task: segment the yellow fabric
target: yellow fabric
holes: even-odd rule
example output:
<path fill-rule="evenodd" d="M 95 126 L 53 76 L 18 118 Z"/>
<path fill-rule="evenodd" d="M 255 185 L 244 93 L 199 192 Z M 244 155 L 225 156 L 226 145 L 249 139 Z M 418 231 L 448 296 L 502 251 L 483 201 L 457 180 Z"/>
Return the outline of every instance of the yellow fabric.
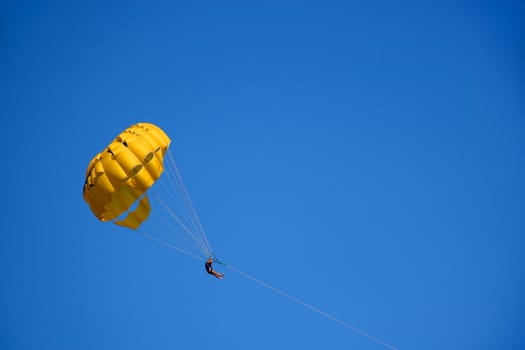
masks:
<path fill-rule="evenodd" d="M 170 144 L 170 139 L 163 130 L 153 124 L 147 123 L 138 123 L 125 130 L 119 135 L 101 152 L 92 159 L 87 169 L 83 192 L 84 199 L 89 205 L 95 216 L 102 221 L 112 221 L 126 214 L 132 206 L 153 184 L 161 175 L 164 169 L 164 156 Z M 113 222 L 119 225 L 135 229 L 148 217 L 150 210 L 148 197 L 144 196 L 138 204 L 136 209 L 128 214 L 125 219 Z"/>
<path fill-rule="evenodd" d="M 133 211 L 128 213 L 128 215 L 122 220 L 114 221 L 115 224 L 122 226 L 128 227 L 134 229 L 138 228 L 143 221 L 147 219 L 151 210 L 148 198 L 146 194 L 139 202 L 137 208 Z"/>

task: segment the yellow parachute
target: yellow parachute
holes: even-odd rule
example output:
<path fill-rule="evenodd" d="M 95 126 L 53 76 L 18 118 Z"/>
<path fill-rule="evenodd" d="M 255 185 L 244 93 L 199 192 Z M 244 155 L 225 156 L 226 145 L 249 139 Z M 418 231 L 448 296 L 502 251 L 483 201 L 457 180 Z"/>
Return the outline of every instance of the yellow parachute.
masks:
<path fill-rule="evenodd" d="M 154 124 L 146 123 L 138 123 L 129 127 L 119 135 L 101 152 L 92 159 L 86 172 L 86 177 L 83 189 L 83 196 L 94 214 L 100 221 L 112 221 L 118 225 L 134 229 L 138 228 L 148 217 L 151 211 L 147 191 L 164 172 L 164 156 L 170 144 L 170 139 L 165 132 Z"/>

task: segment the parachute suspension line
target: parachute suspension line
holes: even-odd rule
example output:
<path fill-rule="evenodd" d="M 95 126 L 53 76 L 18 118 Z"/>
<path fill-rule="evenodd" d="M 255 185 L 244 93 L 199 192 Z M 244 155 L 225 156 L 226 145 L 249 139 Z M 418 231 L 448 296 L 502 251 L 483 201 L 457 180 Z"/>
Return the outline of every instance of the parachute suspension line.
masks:
<path fill-rule="evenodd" d="M 168 181 L 158 181 L 164 188 L 166 193 L 167 193 L 171 203 L 173 203 L 175 208 L 181 215 L 182 220 L 191 224 L 191 222 L 187 215 L 186 211 L 182 203 L 175 198 L 180 198 L 179 190 L 176 185 L 173 181 L 168 171 L 164 173 Z"/>
<path fill-rule="evenodd" d="M 194 242 L 189 239 L 187 234 L 181 230 L 177 225 L 170 224 L 170 225 L 163 223 L 168 223 L 172 220 L 163 218 L 158 219 L 164 219 L 160 226 L 155 225 L 151 220 L 144 223 L 139 229 L 142 234 L 156 238 L 157 241 L 162 241 L 166 245 L 175 246 L 175 250 L 182 251 L 187 255 L 194 256 L 202 256 L 203 252 Z M 169 230 L 160 228 L 162 227 L 170 227 Z M 186 247 L 183 249 L 179 247 Z"/>
<path fill-rule="evenodd" d="M 185 224 L 179 224 L 183 222 L 188 223 L 188 219 L 184 214 L 179 202 L 174 197 L 172 189 L 167 187 L 164 181 L 160 181 L 169 196 L 170 203 L 175 205 L 170 209 L 171 213 L 165 208 L 170 208 L 170 206 L 164 202 L 161 202 L 160 197 L 152 195 L 151 198 L 160 204 L 161 208 L 166 210 L 164 211 L 159 210 L 155 212 L 158 214 L 161 213 L 169 216 L 165 219 L 163 227 L 170 228 L 163 231 L 159 229 L 159 232 L 167 233 L 173 236 L 173 238 L 177 240 L 179 245 L 187 244 L 191 246 L 195 246 L 197 250 L 207 256 L 202 246 L 195 237 L 195 234 L 188 234 L 188 231 L 194 232 L 194 230 L 187 228 Z M 177 224 L 173 225 L 173 215 L 175 215 Z M 174 214 L 176 212 L 182 214 L 180 215 Z"/>
<path fill-rule="evenodd" d="M 244 277 L 257 283 L 260 285 L 269 289 L 276 293 L 281 295 L 296 303 L 301 305 L 347 328 L 367 338 L 392 350 L 397 350 L 397 348 L 388 343 L 373 336 L 365 332 L 360 329 L 345 322 L 303 301 L 288 294 L 281 290 L 274 287 L 269 284 L 258 279 L 244 272 L 243 272 L 232 266 L 216 260 L 216 262 L 239 274 Z"/>
<path fill-rule="evenodd" d="M 167 152 L 168 156 L 168 165 L 172 167 L 174 171 L 175 177 L 176 182 L 180 185 L 180 188 L 182 192 L 182 196 L 183 200 L 186 204 L 186 206 L 189 210 L 194 223 L 198 229 L 198 231 L 204 242 L 207 248 L 209 255 L 211 255 L 212 250 L 203 228 L 201 224 L 197 214 L 194 208 L 191 200 L 181 176 L 175 161 L 172 155 L 172 152 Z"/>
<path fill-rule="evenodd" d="M 198 241 L 205 247 L 206 255 L 210 255 L 212 250 L 210 246 L 194 209 L 192 203 L 176 165 L 172 155 L 168 152 L 167 164 L 170 169 L 169 174 L 170 179 L 178 191 L 178 196 L 181 200 L 181 204 L 184 214 L 188 220 L 187 219 L 187 224 L 193 228 L 191 230 L 195 236 L 199 237 Z"/>
<path fill-rule="evenodd" d="M 174 176 L 175 171 L 169 165 L 169 161 L 165 161 L 167 171 L 165 172 L 167 180 L 159 182 L 163 185 L 167 192 L 171 201 L 175 206 L 177 210 L 180 214 L 182 220 L 189 226 L 192 232 L 197 232 L 197 227 L 194 223 L 189 213 L 189 209 L 186 203 L 179 199 L 183 198 L 183 193 L 181 189 Z M 170 185 L 171 187 L 167 186 Z"/>
<path fill-rule="evenodd" d="M 192 239 L 194 244 L 198 246 L 200 251 L 206 256 L 210 255 L 211 251 L 204 245 L 202 241 L 197 238 L 194 234 L 179 218 L 160 198 L 156 197 L 154 199 L 162 206 L 171 217 L 177 221 L 177 222 Z"/>
<path fill-rule="evenodd" d="M 150 240 L 160 244 L 168 248 L 176 251 L 180 253 L 184 254 L 197 260 L 203 261 L 204 259 L 201 257 L 194 254 L 169 243 L 155 236 L 151 235 L 140 229 L 138 230 L 141 231 L 143 237 Z"/>
<path fill-rule="evenodd" d="M 157 183 L 160 187 L 157 186 L 149 192 L 149 196 L 156 205 L 157 209 L 151 212 L 151 219 L 144 222 L 142 227 L 148 234 L 150 239 L 191 256 L 199 256 L 203 259 L 212 256 L 212 250 L 192 203 L 176 165 L 172 154 L 168 151 L 165 155 L 164 162 L 164 176 Z M 155 227 L 156 224 L 161 225 Z"/>

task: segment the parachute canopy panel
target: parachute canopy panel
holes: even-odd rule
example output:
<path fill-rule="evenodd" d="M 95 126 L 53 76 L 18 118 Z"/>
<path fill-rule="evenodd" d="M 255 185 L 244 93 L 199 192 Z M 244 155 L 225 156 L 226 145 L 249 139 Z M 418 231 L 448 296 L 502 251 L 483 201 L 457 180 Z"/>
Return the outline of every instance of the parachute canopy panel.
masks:
<path fill-rule="evenodd" d="M 151 210 L 149 200 L 147 194 L 140 200 L 136 209 L 128 213 L 126 217 L 122 220 L 114 221 L 115 224 L 133 229 L 135 229 L 139 227 L 143 221 L 147 219 Z"/>
<path fill-rule="evenodd" d="M 90 207 L 95 216 L 102 221 L 112 221 L 126 214 L 134 204 L 142 197 L 135 210 L 127 214 L 125 219 L 113 222 L 120 225 L 135 229 L 148 217 L 150 211 L 149 200 L 144 194 L 151 187 L 164 171 L 164 156 L 171 141 L 165 132 L 154 124 L 148 123 L 138 123 L 129 127 L 120 134 L 101 152 L 92 159 L 86 172 L 86 177 L 83 189 L 83 197 Z"/>

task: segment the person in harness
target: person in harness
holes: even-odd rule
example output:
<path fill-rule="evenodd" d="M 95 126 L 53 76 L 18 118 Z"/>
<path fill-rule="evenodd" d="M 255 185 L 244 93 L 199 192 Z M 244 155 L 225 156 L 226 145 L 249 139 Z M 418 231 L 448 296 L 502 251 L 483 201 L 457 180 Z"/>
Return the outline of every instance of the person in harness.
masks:
<path fill-rule="evenodd" d="M 205 264 L 205 268 L 207 273 L 212 275 L 219 279 L 222 279 L 224 275 L 223 273 L 219 273 L 213 270 L 212 263 L 213 263 L 213 259 L 210 257 L 206 262 Z"/>

